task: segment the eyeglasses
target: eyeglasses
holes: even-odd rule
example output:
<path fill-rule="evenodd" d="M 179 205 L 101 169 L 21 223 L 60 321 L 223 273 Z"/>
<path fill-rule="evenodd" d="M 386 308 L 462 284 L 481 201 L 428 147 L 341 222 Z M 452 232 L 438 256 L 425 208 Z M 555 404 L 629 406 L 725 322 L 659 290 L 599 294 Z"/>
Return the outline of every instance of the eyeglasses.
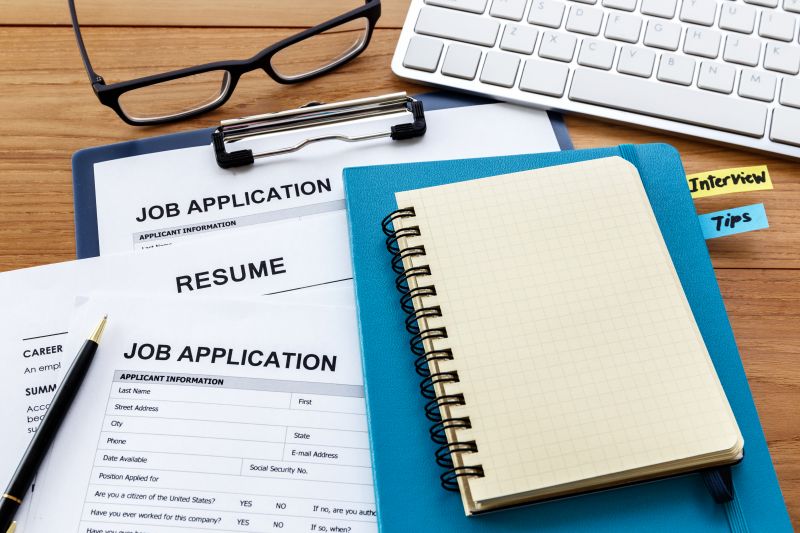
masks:
<path fill-rule="evenodd" d="M 215 62 L 116 83 L 108 84 L 93 69 L 87 53 L 77 17 L 75 0 L 69 0 L 71 19 L 80 53 L 94 91 L 101 103 L 111 108 L 127 123 L 133 125 L 150 125 L 167 123 L 195 116 L 217 108 L 229 100 L 242 74 L 261 69 L 277 82 L 284 84 L 293 84 L 321 76 L 357 57 L 368 45 L 381 11 L 380 0 L 366 0 L 364 4 L 341 15 L 282 40 L 264 49 L 249 59 Z"/>

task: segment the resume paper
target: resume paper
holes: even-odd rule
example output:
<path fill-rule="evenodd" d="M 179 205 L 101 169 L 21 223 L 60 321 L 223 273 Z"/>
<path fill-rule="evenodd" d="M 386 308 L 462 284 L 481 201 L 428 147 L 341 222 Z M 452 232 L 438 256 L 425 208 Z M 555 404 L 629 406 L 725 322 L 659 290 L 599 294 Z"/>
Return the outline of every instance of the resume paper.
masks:
<path fill-rule="evenodd" d="M 64 345 L 76 297 L 95 291 L 124 291 L 156 295 L 172 295 L 178 300 L 218 296 L 266 296 L 269 302 L 308 302 L 338 305 L 353 305 L 352 274 L 347 236 L 340 228 L 346 224 L 344 212 L 335 212 L 315 217 L 265 225 L 192 243 L 160 249 L 147 254 L 121 254 L 13 271 L 0 275 L 0 290 L 10 304 L 0 309 L 0 343 L 4 359 L 0 390 L 0 421 L 6 429 L 0 443 L 0 454 L 7 458 L 20 458 L 44 414 L 65 370 L 75 354 Z M 16 459 L 4 461 L 0 467 L 0 483 L 7 484 L 16 466 Z M 355 324 L 353 312 L 347 317 Z"/>

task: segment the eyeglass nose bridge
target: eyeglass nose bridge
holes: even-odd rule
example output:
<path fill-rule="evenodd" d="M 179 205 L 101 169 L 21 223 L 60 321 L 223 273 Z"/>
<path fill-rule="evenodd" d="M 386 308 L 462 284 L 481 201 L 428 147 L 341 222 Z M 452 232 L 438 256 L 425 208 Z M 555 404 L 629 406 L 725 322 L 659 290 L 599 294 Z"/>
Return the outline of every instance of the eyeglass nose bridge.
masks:
<path fill-rule="evenodd" d="M 253 73 L 257 74 L 262 73 L 273 80 L 279 83 L 285 83 L 280 77 L 272 68 L 268 57 L 248 64 L 246 68 L 229 68 L 227 71 L 230 77 L 230 85 L 227 91 L 231 92 L 235 89 L 241 77 Z"/>
<path fill-rule="evenodd" d="M 282 84 L 291 84 L 296 80 L 288 80 L 281 76 L 274 68 L 272 64 L 272 57 L 280 50 L 273 50 L 270 54 L 266 55 L 263 59 L 259 61 L 259 65 L 266 75 L 276 82 Z"/>
<path fill-rule="evenodd" d="M 260 63 L 260 67 L 263 72 L 268 76 L 274 80 L 279 81 L 277 74 L 271 65 L 271 55 L 264 58 Z"/>

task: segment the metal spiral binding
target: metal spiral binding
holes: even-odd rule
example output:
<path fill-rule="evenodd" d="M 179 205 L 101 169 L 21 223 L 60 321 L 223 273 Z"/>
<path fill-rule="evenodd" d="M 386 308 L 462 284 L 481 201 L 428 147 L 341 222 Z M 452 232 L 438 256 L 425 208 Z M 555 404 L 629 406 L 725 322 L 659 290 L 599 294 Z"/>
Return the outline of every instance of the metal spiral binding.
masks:
<path fill-rule="evenodd" d="M 453 359 L 453 352 L 448 348 L 427 350 L 425 344 L 431 341 L 448 337 L 446 327 L 423 328 L 420 321 L 443 316 L 441 307 L 437 305 L 415 308 L 414 299 L 437 296 L 435 285 L 410 285 L 408 281 L 431 276 L 431 270 L 427 264 L 406 268 L 404 261 L 410 258 L 426 256 L 424 245 L 401 247 L 400 242 L 404 238 L 421 236 L 420 226 L 412 225 L 395 229 L 395 222 L 400 219 L 416 217 L 416 210 L 412 207 L 397 210 L 385 217 L 381 223 L 382 230 L 386 237 L 386 248 L 392 256 L 391 267 L 396 274 L 395 285 L 401 295 L 400 304 L 406 314 L 405 327 L 411 336 L 410 343 L 411 352 L 415 355 L 415 370 L 422 379 L 420 383 L 421 396 L 429 400 L 424 407 L 426 417 L 432 422 L 429 432 L 432 440 L 441 446 L 435 452 L 436 463 L 447 470 L 440 476 L 442 488 L 458 492 L 458 477 L 485 477 L 482 465 L 455 466 L 452 454 L 475 453 L 479 450 L 475 441 L 448 442 L 447 430 L 468 429 L 472 427 L 469 417 L 442 417 L 441 408 L 447 406 L 462 406 L 466 404 L 463 394 L 437 394 L 437 385 L 445 383 L 459 383 L 457 371 L 446 371 L 432 372 L 429 363 Z"/>
<path fill-rule="evenodd" d="M 418 375 L 422 377 L 427 377 L 431 374 L 428 363 L 432 361 L 443 360 L 453 360 L 452 350 L 448 349 L 441 350 L 436 350 L 428 351 L 424 356 L 415 358 L 415 369 Z"/>
<path fill-rule="evenodd" d="M 426 253 L 424 246 L 416 246 L 403 249 L 397 254 L 392 257 L 392 269 L 398 274 L 402 274 L 405 269 L 403 265 L 403 260 L 408 257 L 417 256 L 424 256 Z"/>
<path fill-rule="evenodd" d="M 411 337 L 410 345 L 412 353 L 423 358 L 426 354 L 426 350 L 424 346 L 424 341 L 431 341 L 435 339 L 440 339 L 448 338 L 446 328 L 440 327 L 442 328 L 432 328 L 421 330 L 415 335 Z"/>
<path fill-rule="evenodd" d="M 423 397 L 430 399 L 435 399 L 436 395 L 434 385 L 438 383 L 455 382 L 459 382 L 458 374 L 454 371 L 449 371 L 447 372 L 441 372 L 431 373 L 420 382 L 420 391 Z"/>
<path fill-rule="evenodd" d="M 459 487 L 457 481 L 458 477 L 485 477 L 485 474 L 482 465 L 477 465 L 473 466 L 465 466 L 452 468 L 444 472 L 440 477 L 442 487 L 451 491 L 459 491 Z"/>
<path fill-rule="evenodd" d="M 449 394 L 447 395 L 437 396 L 428 402 L 424 408 L 426 416 L 431 422 L 438 423 L 442 421 L 443 419 L 441 415 L 440 408 L 446 406 L 462 406 L 466 405 L 462 394 Z"/>
<path fill-rule="evenodd" d="M 420 333 L 418 322 L 419 318 L 425 318 L 442 317 L 440 306 L 432 306 L 434 307 L 425 308 L 409 313 L 405 321 L 406 330 L 412 335 Z"/>
<path fill-rule="evenodd" d="M 473 453 L 477 452 L 477 444 L 473 441 L 469 441 L 465 442 L 457 442 L 445 444 L 436 450 L 435 454 L 437 464 L 444 468 L 453 468 L 454 466 L 452 458 L 452 454 L 457 453 Z"/>
<path fill-rule="evenodd" d="M 429 296 L 437 296 L 437 293 L 434 286 L 418 286 L 402 295 L 400 301 L 402 309 L 408 314 L 414 313 L 413 300 L 415 298 L 419 298 Z"/>
<path fill-rule="evenodd" d="M 472 427 L 469 417 L 450 417 L 442 420 L 432 425 L 429 430 L 431 439 L 438 444 L 447 444 L 446 429 L 468 429 Z"/>

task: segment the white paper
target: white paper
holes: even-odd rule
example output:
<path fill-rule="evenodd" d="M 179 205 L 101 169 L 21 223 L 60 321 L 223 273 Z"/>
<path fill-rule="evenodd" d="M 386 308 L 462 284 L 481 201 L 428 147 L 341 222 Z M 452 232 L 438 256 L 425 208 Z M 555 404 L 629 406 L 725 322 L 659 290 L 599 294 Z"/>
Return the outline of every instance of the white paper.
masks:
<path fill-rule="evenodd" d="M 253 166 L 227 170 L 218 168 L 211 145 L 155 153 L 97 163 L 94 168 L 100 255 L 162 246 L 208 234 L 278 220 L 344 209 L 342 170 L 347 167 L 419 161 L 454 159 L 555 151 L 560 148 L 546 112 L 499 103 L 438 110 L 426 113 L 428 128 L 424 137 L 395 143 L 386 139 L 353 143 L 331 141 L 310 145 L 295 153 L 257 161 Z M 339 125 L 283 134 L 245 146 L 233 145 L 234 149 L 255 147 L 259 149 L 291 146 L 312 135 L 332 132 L 354 134 L 388 130 L 389 119 L 381 119 L 362 123 Z"/>
<path fill-rule="evenodd" d="M 270 294 L 269 301 L 352 304 L 352 277 L 341 175 L 343 167 L 414 161 L 476 157 L 559 150 L 556 138 L 546 113 L 499 103 L 427 112 L 429 134 L 409 142 L 325 143 L 308 147 L 293 155 L 260 162 L 249 168 L 225 171 L 217 167 L 210 146 L 157 153 L 96 164 L 95 171 L 100 246 L 102 254 L 156 248 L 150 253 L 135 257 L 127 253 L 0 274 L 0 290 L 8 304 L 0 312 L 0 346 L 6 354 L 0 379 L 0 420 L 8 430 L 0 444 L 4 457 L 20 457 L 48 404 L 68 360 L 74 355 L 63 345 L 75 296 L 95 290 L 124 290 L 147 294 L 173 294 L 181 299 L 202 296 Z M 186 212 L 194 199 L 204 212 L 195 212 L 137 222 L 143 208 L 174 203 Z M 215 269 L 242 268 L 249 274 L 244 281 L 216 284 Z M 266 199 L 273 188 L 282 198 L 233 208 L 254 190 L 262 190 Z M 349 134 L 385 128 L 385 120 L 336 128 Z M 277 136 L 267 144 L 282 147 L 302 139 L 308 133 Z M 314 195 L 291 195 L 295 183 L 301 194 L 304 182 L 316 183 Z M 12 460 L 0 466 L 0 482 L 5 483 L 16 465 Z M 226 225 L 241 231 L 196 230 L 205 225 Z M 263 269 L 285 265 L 286 273 L 262 276 Z M 205 198 L 216 199 L 206 211 Z M 140 237 L 161 232 L 173 235 Z M 267 261 L 282 257 L 274 266 Z"/>
<path fill-rule="evenodd" d="M 314 217 L 259 226 L 186 244 L 159 249 L 147 254 L 121 254 L 14 271 L 0 275 L 0 291 L 6 303 L 0 310 L 0 347 L 3 359 L 3 371 L 0 375 L 1 422 L 5 429 L 0 444 L 0 454 L 7 459 L 0 466 L 0 482 L 5 486 L 47 407 L 64 369 L 74 355 L 64 344 L 76 296 L 99 290 L 127 291 L 142 294 L 174 295 L 177 300 L 200 299 L 204 296 L 252 296 L 267 295 L 270 302 L 308 302 L 353 306 L 352 275 L 344 212 L 335 212 Z M 213 275 L 217 269 L 224 269 L 227 282 Z M 231 267 L 238 278 L 245 277 L 240 281 L 231 281 Z M 346 316 L 355 325 L 355 313 Z"/>
<path fill-rule="evenodd" d="M 100 296 L 84 304 L 71 329 L 69 346 L 76 347 L 105 313 L 109 315 L 108 325 L 88 375 L 58 435 L 39 480 L 33 518 L 26 531 L 181 533 L 188 531 L 326 531 L 371 532 L 376 530 L 374 500 L 357 329 L 350 308 L 267 304 L 267 300 L 244 302 L 131 299 Z"/>

